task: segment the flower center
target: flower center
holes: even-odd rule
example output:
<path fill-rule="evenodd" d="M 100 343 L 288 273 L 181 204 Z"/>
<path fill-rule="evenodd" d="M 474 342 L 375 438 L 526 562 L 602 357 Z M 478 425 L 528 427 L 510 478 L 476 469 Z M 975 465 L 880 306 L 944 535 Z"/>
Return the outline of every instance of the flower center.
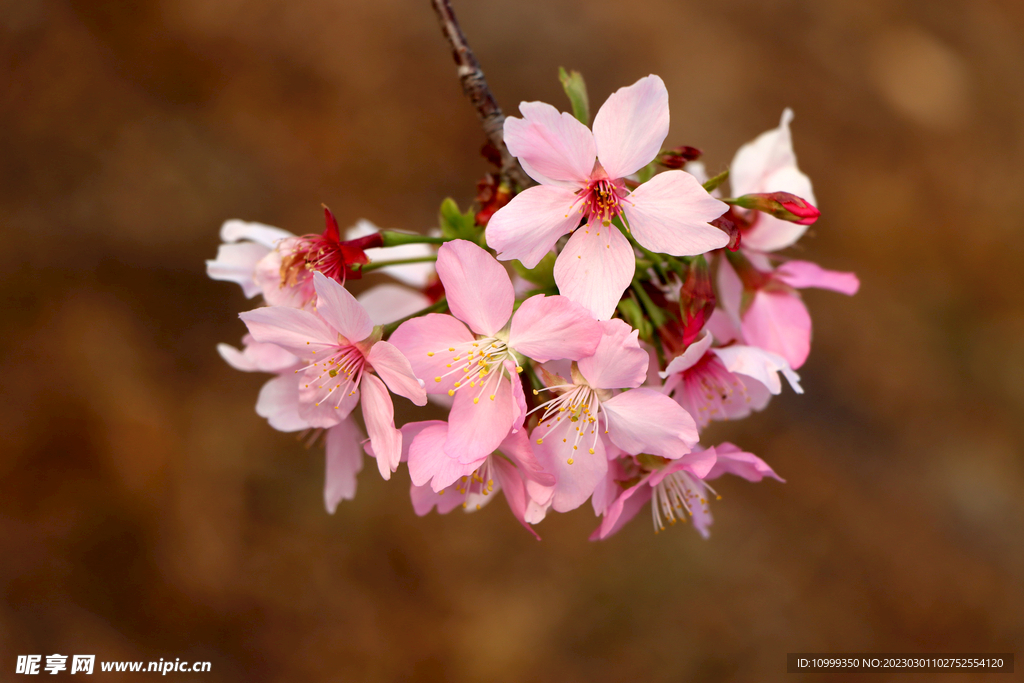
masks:
<path fill-rule="evenodd" d="M 703 492 L 705 484 L 695 482 L 691 476 L 683 471 L 676 471 L 664 477 L 654 488 L 651 501 L 652 516 L 655 532 L 664 531 L 663 515 L 670 525 L 674 525 L 678 521 L 685 522 L 687 513 L 692 516 L 694 507 L 700 507 L 706 515 L 708 512 L 707 499 Z"/>
<path fill-rule="evenodd" d="M 749 404 L 751 399 L 743 382 L 734 374 L 728 371 L 717 356 L 712 353 L 707 353 L 695 365 L 683 372 L 682 386 L 676 390 L 676 396 L 687 410 L 702 424 L 706 424 L 709 419 L 723 419 L 728 417 L 727 407 L 739 400 Z"/>
<path fill-rule="evenodd" d="M 305 388 L 309 388 L 311 384 L 316 383 L 315 402 L 316 407 L 335 396 L 336 398 L 334 409 L 338 409 L 345 398 L 354 394 L 366 365 L 364 354 L 353 345 L 335 347 L 335 353 L 326 360 L 317 361 L 294 372 L 315 370 L 307 374 Z"/>
<path fill-rule="evenodd" d="M 508 371 L 505 364 L 507 360 L 517 361 L 506 340 L 495 337 L 483 337 L 471 342 L 465 342 L 451 346 L 445 351 L 430 351 L 427 355 L 432 357 L 438 354 L 451 354 L 445 373 L 434 377 L 434 381 L 438 383 L 451 376 L 457 377 L 452 389 L 448 391 L 449 396 L 454 396 L 457 391 L 469 389 L 477 390 L 472 403 L 478 404 L 482 396 L 494 401 L 497 390 Z M 516 372 L 522 372 L 523 368 L 517 364 Z"/>
<path fill-rule="evenodd" d="M 624 184 L 605 178 L 590 180 L 585 188 L 577 191 L 577 199 L 571 207 L 575 208 L 579 203 L 579 212 L 583 214 L 589 223 L 594 224 L 598 221 L 605 226 L 609 226 L 613 218 L 622 213 L 622 205 L 627 194 Z"/>
<path fill-rule="evenodd" d="M 569 449 L 568 436 L 562 438 L 567 454 L 567 463 L 571 465 L 574 461 L 574 455 L 585 435 L 589 433 L 591 437 L 588 449 L 590 454 L 594 454 L 599 435 L 598 431 L 601 417 L 600 405 L 601 401 L 597 391 L 588 385 L 565 384 L 545 388 L 554 391 L 567 388 L 568 390 L 534 408 L 531 412 L 543 410 L 537 429 L 534 434 L 543 429 L 543 434 L 537 438 L 536 443 L 543 444 L 544 439 L 565 420 L 572 424 L 573 443 Z M 607 433 L 607 415 L 605 415 L 605 433 Z M 535 395 L 539 394 L 539 390 L 534 390 Z"/>

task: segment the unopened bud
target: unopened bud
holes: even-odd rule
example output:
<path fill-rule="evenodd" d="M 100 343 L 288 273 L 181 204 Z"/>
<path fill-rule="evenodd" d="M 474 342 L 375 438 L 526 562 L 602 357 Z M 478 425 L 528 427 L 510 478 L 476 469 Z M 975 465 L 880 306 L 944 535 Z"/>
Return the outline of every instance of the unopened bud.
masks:
<path fill-rule="evenodd" d="M 679 295 L 680 310 L 683 316 L 683 343 L 684 347 L 695 341 L 715 309 L 716 297 L 707 262 L 703 256 L 698 256 L 690 264 Z"/>
<path fill-rule="evenodd" d="M 670 169 L 682 169 L 686 163 L 699 159 L 702 155 L 702 150 L 689 146 L 680 146 L 662 152 L 658 159 L 658 163 Z"/>
<path fill-rule="evenodd" d="M 480 207 L 474 218 L 476 224 L 485 228 L 491 217 L 496 212 L 511 201 L 512 197 L 511 189 L 507 183 L 501 183 L 498 174 L 487 174 L 477 185 L 477 202 Z"/>
<path fill-rule="evenodd" d="M 767 213 L 777 218 L 803 225 L 809 225 L 814 223 L 820 215 L 820 211 L 804 199 L 787 192 L 748 194 L 727 202 L 744 208 L 751 209 Z"/>
<path fill-rule="evenodd" d="M 741 233 L 737 218 L 731 207 L 728 211 L 718 218 L 709 223 L 723 231 L 729 236 L 729 242 L 725 247 L 730 251 L 735 251 L 739 248 L 741 240 Z"/>

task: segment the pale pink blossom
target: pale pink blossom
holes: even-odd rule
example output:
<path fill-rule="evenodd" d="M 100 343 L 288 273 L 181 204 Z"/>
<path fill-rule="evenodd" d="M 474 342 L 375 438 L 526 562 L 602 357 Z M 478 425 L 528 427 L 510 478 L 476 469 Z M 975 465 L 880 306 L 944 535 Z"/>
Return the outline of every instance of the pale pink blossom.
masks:
<path fill-rule="evenodd" d="M 781 356 L 795 370 L 802 366 L 809 354 L 812 327 L 810 315 L 797 290 L 810 287 L 830 290 L 849 295 L 855 294 L 859 288 L 859 280 L 854 273 L 828 270 L 808 261 L 787 261 L 773 270 L 769 264 L 764 271 L 753 268 L 754 258 L 745 265 L 748 272 L 739 274 L 726 258 L 721 258 L 718 270 L 718 287 L 720 306 L 711 317 L 707 327 L 721 341 L 738 340 L 752 346 L 756 346 Z"/>
<path fill-rule="evenodd" d="M 751 194 L 762 194 L 778 192 L 787 192 L 813 205 L 817 204 L 810 179 L 798 167 L 790 130 L 793 113 L 788 107 L 783 113 L 778 127 L 762 134 L 753 141 L 742 146 L 737 152 L 730 167 L 730 181 L 734 197 Z M 754 224 L 742 234 L 741 248 L 764 252 L 775 251 L 794 244 L 806 231 L 808 225 L 780 219 L 762 212 L 751 212 L 750 217 Z"/>
<path fill-rule="evenodd" d="M 312 427 L 327 428 L 340 423 L 361 399 L 362 411 L 382 476 L 386 479 L 396 470 L 400 459 L 402 439 L 393 422 L 393 405 L 388 389 L 420 405 L 426 404 L 425 393 L 405 356 L 392 344 L 380 340 L 379 328 L 375 329 L 367 313 L 343 286 L 320 273 L 314 273 L 314 284 L 318 299 L 315 312 L 286 307 L 266 307 L 240 314 L 253 338 L 258 342 L 275 344 L 306 362 L 305 367 L 292 373 L 299 386 L 297 415 Z"/>
<path fill-rule="evenodd" d="M 637 514 L 646 502 L 651 501 L 652 520 L 656 534 L 664 530 L 666 522 L 670 525 L 686 520 L 686 514 L 690 515 L 695 527 L 704 538 L 708 538 L 712 518 L 709 505 L 710 496 L 719 497 L 707 482 L 729 473 L 757 483 L 767 476 L 784 482 L 764 461 L 752 453 L 744 452 L 730 442 L 696 452 L 678 460 L 656 463 L 654 459 L 644 458 L 640 468 L 647 471 L 637 483 L 621 491 L 605 510 L 602 523 L 591 536 L 591 540 L 603 539 L 615 533 Z M 608 486 L 619 488 L 614 481 Z"/>
<path fill-rule="evenodd" d="M 713 336 L 705 331 L 704 335 L 671 361 L 660 375 L 665 381 L 663 392 L 672 396 L 696 420 L 698 427 L 703 428 L 712 420 L 737 419 L 764 408 L 772 395 L 781 394 L 782 387 L 779 372 L 787 379 L 795 392 L 803 393 L 798 376 L 781 356 L 756 347 L 736 344 L 712 349 Z"/>
<path fill-rule="evenodd" d="M 687 453 L 697 441 L 697 428 L 691 416 L 675 402 L 660 392 L 647 388 L 639 388 L 647 378 L 648 355 L 637 342 L 638 333 L 622 320 L 602 321 L 603 334 L 594 354 L 579 361 L 571 370 L 571 380 L 545 373 L 549 390 L 556 395 L 535 409 L 540 412 L 540 420 L 533 432 L 538 457 L 546 470 L 553 473 L 556 480 L 550 505 L 557 511 L 565 512 L 581 505 L 592 493 L 607 471 L 609 455 L 613 457 L 619 452 L 608 453 L 609 444 L 630 455 L 646 452 L 669 458 L 677 458 Z"/>
<path fill-rule="evenodd" d="M 553 476 L 544 471 L 532 452 L 526 430 L 510 433 L 493 453 L 468 463 L 462 463 L 445 453 L 448 425 L 442 421 L 430 421 L 421 429 L 409 448 L 408 463 L 412 483 L 411 496 L 415 512 L 422 517 L 435 507 L 442 515 L 461 505 L 468 512 L 478 510 L 491 500 L 497 492 L 502 491 L 513 514 L 521 524 L 536 536 L 526 518 L 528 502 L 527 481 L 550 486 L 554 481 Z"/>
<path fill-rule="evenodd" d="M 541 102 L 520 103 L 522 118 L 510 117 L 505 120 L 505 143 L 527 173 L 541 184 L 524 190 L 491 217 L 486 233 L 488 245 L 497 250 L 500 260 L 518 259 L 529 268 L 534 267 L 563 234 L 573 233 L 555 262 L 554 277 L 561 293 L 584 306 L 598 319 L 610 318 L 620 297 L 632 279 L 635 268 L 634 250 L 612 220 L 620 217 L 639 244 L 653 251 L 680 256 L 700 254 L 727 245 L 728 235 L 707 223 L 723 214 L 728 206 L 710 196 L 691 175 L 681 171 L 663 172 L 629 193 L 624 180 L 654 160 L 669 130 L 668 93 L 661 79 L 653 74 L 612 94 L 597 113 L 592 131 L 569 114 Z"/>
<path fill-rule="evenodd" d="M 220 234 L 223 244 L 219 245 L 216 259 L 206 261 L 208 275 L 211 279 L 234 282 L 241 286 L 246 297 L 251 298 L 262 292 L 262 287 L 255 280 L 254 273 L 258 263 L 270 254 L 281 241 L 294 237 L 293 233 L 263 224 L 232 219 L 225 222 L 222 226 Z"/>
<path fill-rule="evenodd" d="M 592 353 L 600 339 L 600 327 L 582 307 L 561 296 L 532 296 L 513 313 L 515 298 L 512 284 L 506 270 L 482 248 L 464 240 L 454 240 L 441 246 L 436 266 L 452 315 L 430 314 L 403 322 L 389 340 L 406 354 L 417 374 L 425 380 L 427 393 L 445 393 L 454 397 L 444 451 L 464 464 L 474 462 L 496 450 L 510 431 L 521 429 L 526 411 L 518 355 L 542 362 L 561 358 L 577 359 Z"/>

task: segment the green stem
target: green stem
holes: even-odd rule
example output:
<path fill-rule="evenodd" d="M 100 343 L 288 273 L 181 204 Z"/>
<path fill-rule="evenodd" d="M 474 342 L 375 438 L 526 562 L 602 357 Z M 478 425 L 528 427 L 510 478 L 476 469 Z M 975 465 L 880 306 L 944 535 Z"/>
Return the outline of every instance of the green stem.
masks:
<path fill-rule="evenodd" d="M 383 326 L 383 332 L 384 336 L 388 336 L 396 330 L 402 323 L 411 319 L 431 313 L 442 313 L 448 310 L 448 304 L 446 299 L 442 299 L 437 302 L 419 311 Z"/>
<path fill-rule="evenodd" d="M 361 265 L 360 270 L 364 273 L 390 266 L 429 262 L 434 262 L 438 259 L 435 254 L 430 256 L 416 257 L 401 259 L 374 261 L 368 264 Z"/>
<path fill-rule="evenodd" d="M 384 247 L 390 247 L 408 244 L 442 244 L 448 241 L 445 237 L 433 237 L 417 234 L 404 233 L 393 231 L 382 231 L 380 234 L 382 238 Z"/>

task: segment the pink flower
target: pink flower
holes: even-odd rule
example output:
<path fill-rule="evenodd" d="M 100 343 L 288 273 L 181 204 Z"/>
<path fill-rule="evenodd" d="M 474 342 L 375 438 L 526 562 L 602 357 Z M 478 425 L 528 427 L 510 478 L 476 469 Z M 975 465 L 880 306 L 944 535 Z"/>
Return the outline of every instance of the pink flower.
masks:
<path fill-rule="evenodd" d="M 691 345 L 680 355 L 672 359 L 660 376 L 666 380 L 663 391 L 675 398 L 677 402 L 693 416 L 701 429 L 711 420 L 737 419 L 764 408 L 772 395 L 781 394 L 782 384 L 778 374 L 783 373 L 796 393 L 803 393 L 798 376 L 781 356 L 753 346 L 733 345 L 711 349 L 714 338 L 706 331 L 703 337 Z"/>
<path fill-rule="evenodd" d="M 493 215 L 486 230 L 488 245 L 497 250 L 500 260 L 518 259 L 528 268 L 534 267 L 564 233 L 573 233 L 555 263 L 554 276 L 560 292 L 584 306 L 598 319 L 610 318 L 620 297 L 633 278 L 636 257 L 627 239 L 611 222 L 621 217 L 637 242 L 650 250 L 679 256 L 700 254 L 727 245 L 729 236 L 707 223 L 724 213 L 728 207 L 705 192 L 693 176 L 678 170 L 661 173 L 629 193 L 623 180 L 651 162 L 659 152 L 669 129 L 668 93 L 661 79 L 653 74 L 611 95 L 594 118 L 593 133 L 571 115 L 539 101 L 519 105 L 524 118 L 507 117 L 504 132 L 509 150 L 540 185 L 523 191 Z"/>
<path fill-rule="evenodd" d="M 404 322 L 389 339 L 408 356 L 417 375 L 425 378 L 427 393 L 446 393 L 454 397 L 444 449 L 451 456 L 468 465 L 496 450 L 511 430 L 521 429 L 526 411 L 518 355 L 544 362 L 555 359 L 578 359 L 593 352 L 600 338 L 600 327 L 583 308 L 561 296 L 533 296 L 522 303 L 513 315 L 515 297 L 511 280 L 503 267 L 481 248 L 463 239 L 445 243 L 438 252 L 437 271 L 445 290 L 452 315 L 430 314 Z"/>
<path fill-rule="evenodd" d="M 241 286 L 246 297 L 251 299 L 263 290 L 253 277 L 258 263 L 274 250 L 281 241 L 295 237 L 292 233 L 263 224 L 234 219 L 226 221 L 221 228 L 221 238 L 224 243 L 218 247 L 217 259 L 206 261 L 208 275 L 211 279 L 234 282 Z"/>
<path fill-rule="evenodd" d="M 493 498 L 495 493 L 502 491 L 516 519 L 535 536 L 539 538 L 525 518 L 529 499 L 526 483 L 530 481 L 543 485 L 552 485 L 555 478 L 543 471 L 533 454 L 525 430 L 509 434 L 495 452 L 468 463 L 462 463 L 446 454 L 445 446 L 448 436 L 448 425 L 442 421 L 430 421 L 417 435 L 409 448 L 408 463 L 412 483 L 411 496 L 415 512 L 422 517 L 436 506 L 439 513 L 444 514 L 461 505 L 467 512 L 478 510 Z"/>
<path fill-rule="evenodd" d="M 534 409 L 541 412 L 540 422 L 533 432 L 538 457 L 547 471 L 554 473 L 556 479 L 551 504 L 556 511 L 565 512 L 581 505 L 592 493 L 607 471 L 608 449 L 607 438 L 614 447 L 632 455 L 645 452 L 673 459 L 685 455 L 698 440 L 696 425 L 689 414 L 665 395 L 650 388 L 637 388 L 646 380 L 649 358 L 637 341 L 638 332 L 622 321 L 616 319 L 602 322 L 603 334 L 594 354 L 579 361 L 573 369 L 571 383 L 560 377 L 547 375 L 556 396 Z M 615 396 L 613 390 L 629 389 Z"/>
<path fill-rule="evenodd" d="M 755 483 L 767 476 L 784 482 L 765 462 L 753 454 L 742 451 L 732 443 L 724 443 L 719 446 L 696 452 L 675 461 L 660 463 L 651 458 L 638 458 L 636 463 L 642 471 L 647 470 L 637 483 L 623 490 L 607 507 L 601 524 L 591 536 L 591 540 L 604 539 L 620 530 L 650 500 L 652 504 L 652 517 L 655 533 L 664 531 L 666 522 L 672 526 L 678 521 L 686 521 L 686 513 L 691 516 L 695 527 L 704 538 L 708 537 L 712 518 L 708 504 L 709 493 L 718 497 L 716 493 L 706 482 L 729 472 Z"/>
<path fill-rule="evenodd" d="M 753 141 L 742 146 L 737 152 L 730 167 L 730 181 L 734 197 L 746 195 L 782 192 L 789 193 L 814 206 L 817 204 L 810 179 L 799 170 L 793 147 L 789 125 L 793 118 L 793 112 L 787 108 L 783 113 L 778 127 L 762 134 Z M 791 222 L 763 213 L 752 213 L 753 225 L 742 234 L 741 248 L 764 252 L 775 251 L 794 244 L 804 233 L 808 223 Z"/>
<path fill-rule="evenodd" d="M 320 273 L 314 273 L 314 284 L 318 299 L 316 313 L 288 307 L 266 307 L 240 314 L 256 342 L 274 344 L 309 363 L 293 373 L 299 385 L 297 413 L 310 427 L 330 428 L 342 421 L 362 398 L 362 411 L 382 476 L 388 479 L 400 460 L 402 437 L 393 425 L 393 404 L 387 388 L 419 405 L 426 404 L 426 396 L 408 361 L 396 347 L 380 340 L 380 331 L 376 331 L 367 313 L 344 287 Z"/>
<path fill-rule="evenodd" d="M 707 327 L 722 341 L 737 339 L 782 356 L 794 370 L 802 366 L 809 354 L 811 334 L 811 317 L 796 289 L 812 287 L 831 290 L 848 295 L 854 295 L 859 289 L 859 281 L 855 273 L 826 270 L 808 261 L 787 261 L 774 270 L 766 272 L 755 268 L 750 261 L 738 261 L 742 267 L 739 274 L 727 258 L 719 262 L 718 280 L 721 308 L 714 313 Z"/>

